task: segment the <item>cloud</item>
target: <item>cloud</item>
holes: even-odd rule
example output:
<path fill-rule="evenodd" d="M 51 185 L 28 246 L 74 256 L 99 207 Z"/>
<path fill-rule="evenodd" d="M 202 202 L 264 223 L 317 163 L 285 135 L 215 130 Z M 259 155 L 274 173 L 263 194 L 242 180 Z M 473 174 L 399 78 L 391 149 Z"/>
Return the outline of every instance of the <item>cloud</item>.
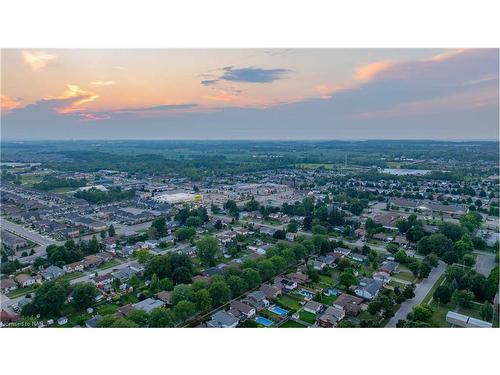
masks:
<path fill-rule="evenodd" d="M 277 80 L 285 79 L 287 75 L 292 72 L 291 70 L 282 68 L 268 69 L 250 67 L 244 68 L 236 68 L 233 66 L 226 66 L 221 69 L 222 71 L 218 77 L 213 77 L 209 79 L 202 80 L 201 83 L 206 86 L 211 86 L 223 81 L 235 82 L 254 83 L 271 83 Z"/>
<path fill-rule="evenodd" d="M 37 71 L 42 69 L 52 62 L 56 60 L 57 56 L 43 51 L 23 51 L 23 56 L 24 60 L 33 70 Z"/>
<path fill-rule="evenodd" d="M 21 99 L 19 98 L 13 98 L 6 95 L 1 95 L 1 102 L 0 100 L 2 112 L 3 111 L 8 111 L 13 109 L 18 108 L 21 106 Z"/>
<path fill-rule="evenodd" d="M 194 104 L 191 103 L 187 104 L 180 104 L 160 105 L 148 107 L 136 108 L 129 108 L 121 109 L 118 111 L 125 112 L 131 112 L 152 111 L 167 111 L 174 110 L 191 109 L 197 106 L 197 104 Z"/>
<path fill-rule="evenodd" d="M 112 80 L 107 80 L 109 81 L 93 81 L 92 80 L 91 85 L 96 86 L 111 86 L 116 84 L 116 82 Z"/>
<path fill-rule="evenodd" d="M 217 82 L 220 80 L 216 79 L 206 79 L 208 80 L 203 80 L 202 79 L 201 84 L 207 86 L 211 86 L 217 84 Z"/>
<path fill-rule="evenodd" d="M 45 100 L 67 100 L 68 98 L 69 105 L 57 108 L 57 112 L 61 114 L 72 112 L 82 109 L 79 107 L 83 104 L 91 102 L 100 97 L 92 92 L 81 89 L 80 87 L 76 85 L 68 84 L 63 94 L 59 96 L 45 98 Z"/>
<path fill-rule="evenodd" d="M 356 69 L 354 73 L 354 79 L 358 81 L 366 82 L 373 79 L 382 72 L 386 71 L 394 65 L 391 61 L 381 61 L 361 66 Z"/>

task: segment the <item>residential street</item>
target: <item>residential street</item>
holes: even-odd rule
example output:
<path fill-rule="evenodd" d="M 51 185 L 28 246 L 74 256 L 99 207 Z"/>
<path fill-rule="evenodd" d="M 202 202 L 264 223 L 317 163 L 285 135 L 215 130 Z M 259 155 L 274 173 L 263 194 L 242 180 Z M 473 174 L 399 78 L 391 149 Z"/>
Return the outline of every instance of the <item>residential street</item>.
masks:
<path fill-rule="evenodd" d="M 446 264 L 440 260 L 438 266 L 431 271 L 428 278 L 416 286 L 415 293 L 415 297 L 411 299 L 406 301 L 402 304 L 400 308 L 395 314 L 389 321 L 386 327 L 395 328 L 398 321 L 406 318 L 408 314 L 412 309 L 414 305 L 420 304 L 436 282 L 439 278 L 446 270 Z"/>

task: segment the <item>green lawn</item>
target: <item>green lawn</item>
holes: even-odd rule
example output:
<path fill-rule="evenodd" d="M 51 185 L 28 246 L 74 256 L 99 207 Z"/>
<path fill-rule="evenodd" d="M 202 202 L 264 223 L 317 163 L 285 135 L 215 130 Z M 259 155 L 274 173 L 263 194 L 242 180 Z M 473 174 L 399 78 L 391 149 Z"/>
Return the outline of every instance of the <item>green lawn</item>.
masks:
<path fill-rule="evenodd" d="M 299 300 L 292 297 L 288 295 L 281 295 L 277 300 L 278 305 L 279 305 L 284 308 L 293 312 L 297 311 L 299 309 L 302 307 L 299 302 Z"/>
<path fill-rule="evenodd" d="M 449 325 L 446 321 L 446 315 L 450 310 L 464 315 L 473 317 L 482 320 L 479 310 L 479 305 L 472 304 L 471 308 L 457 307 L 452 303 L 450 303 L 445 305 L 437 303 L 433 301 L 430 305 L 433 309 L 432 324 L 435 327 L 449 327 Z"/>
<path fill-rule="evenodd" d="M 422 304 L 429 303 L 436 289 L 444 282 L 445 278 L 445 274 L 444 274 L 439 278 L 438 279 L 429 292 L 425 297 L 422 302 Z"/>
<path fill-rule="evenodd" d="M 413 274 L 413 273 L 404 271 L 406 272 L 399 272 L 394 274 L 393 277 L 399 279 L 413 283 L 417 280 Z"/>
<path fill-rule="evenodd" d="M 301 311 L 299 314 L 299 318 L 303 321 L 310 324 L 315 324 L 316 320 L 316 315 L 305 311 Z"/>
<path fill-rule="evenodd" d="M 297 322 L 290 320 L 289 320 L 279 327 L 280 328 L 305 328 L 307 327 Z"/>
<path fill-rule="evenodd" d="M 7 294 L 7 297 L 12 298 L 14 298 L 25 295 L 32 292 L 37 288 L 32 287 L 22 288 L 18 288 L 15 290 Z"/>
<path fill-rule="evenodd" d="M 66 274 L 58 279 L 58 280 L 63 281 L 68 281 L 76 279 L 86 275 L 82 272 L 78 271 L 77 272 L 69 273 Z"/>
<path fill-rule="evenodd" d="M 102 270 L 114 267 L 121 264 L 121 262 L 120 261 L 116 259 L 113 259 L 109 261 L 104 263 L 99 266 L 99 269 Z"/>
<path fill-rule="evenodd" d="M 111 303 L 107 303 L 97 307 L 97 311 L 102 315 L 109 315 L 115 313 L 119 308 L 119 306 L 115 304 Z"/>
<path fill-rule="evenodd" d="M 51 189 L 49 192 L 57 194 L 66 194 L 70 192 L 75 190 L 75 188 L 67 187 L 63 187 L 59 188 Z"/>

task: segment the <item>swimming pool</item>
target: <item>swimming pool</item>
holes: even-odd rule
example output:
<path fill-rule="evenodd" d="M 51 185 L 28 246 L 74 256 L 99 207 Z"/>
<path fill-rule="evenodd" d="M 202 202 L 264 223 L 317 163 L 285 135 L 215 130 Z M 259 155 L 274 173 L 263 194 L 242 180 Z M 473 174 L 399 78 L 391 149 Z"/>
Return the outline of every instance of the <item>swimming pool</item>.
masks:
<path fill-rule="evenodd" d="M 282 316 L 282 317 L 287 315 L 288 314 L 288 310 L 286 310 L 278 306 L 274 305 L 268 308 L 268 310 L 278 315 Z"/>
<path fill-rule="evenodd" d="M 316 295 L 314 293 L 304 289 L 303 289 L 299 291 L 300 294 L 308 298 L 312 298 Z"/>
<path fill-rule="evenodd" d="M 270 320 L 261 316 L 256 316 L 255 321 L 260 324 L 266 326 L 264 327 L 269 327 L 273 325 L 274 324 L 273 321 Z"/>

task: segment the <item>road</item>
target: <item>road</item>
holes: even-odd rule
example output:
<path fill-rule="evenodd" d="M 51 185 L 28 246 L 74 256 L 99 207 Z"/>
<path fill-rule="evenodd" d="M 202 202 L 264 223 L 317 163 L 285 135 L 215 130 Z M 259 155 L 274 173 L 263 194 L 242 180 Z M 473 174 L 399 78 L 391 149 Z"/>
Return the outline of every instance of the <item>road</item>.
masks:
<path fill-rule="evenodd" d="M 487 277 L 490 273 L 492 269 L 496 266 L 495 255 L 496 254 L 491 253 L 476 251 L 473 253 L 477 254 L 476 261 L 474 268 L 477 272 L 482 274 Z"/>
<path fill-rule="evenodd" d="M 406 319 L 408 313 L 412 311 L 413 306 L 420 304 L 432 288 L 433 286 L 445 271 L 447 266 L 444 262 L 440 261 L 439 262 L 438 266 L 434 268 L 426 279 L 416 286 L 415 291 L 415 297 L 402 303 L 399 310 L 395 314 L 389 321 L 385 327 L 395 328 L 398 321 Z"/>
<path fill-rule="evenodd" d="M 0 218 L 0 227 L 9 231 L 19 236 L 29 240 L 43 246 L 47 246 L 56 243 L 56 241 L 41 235 L 34 231 L 26 229 L 22 225 L 14 223 L 4 219 L 5 218 Z"/>

